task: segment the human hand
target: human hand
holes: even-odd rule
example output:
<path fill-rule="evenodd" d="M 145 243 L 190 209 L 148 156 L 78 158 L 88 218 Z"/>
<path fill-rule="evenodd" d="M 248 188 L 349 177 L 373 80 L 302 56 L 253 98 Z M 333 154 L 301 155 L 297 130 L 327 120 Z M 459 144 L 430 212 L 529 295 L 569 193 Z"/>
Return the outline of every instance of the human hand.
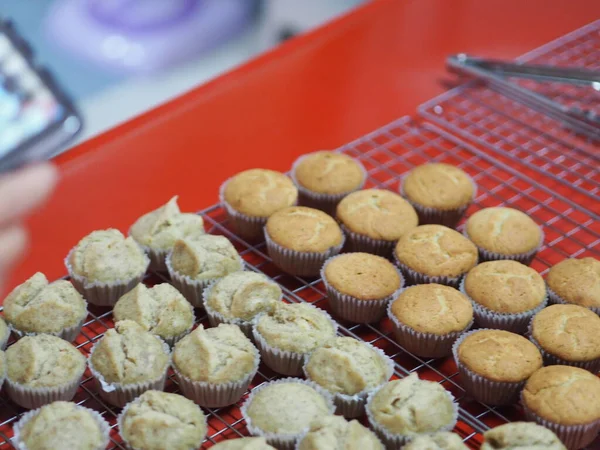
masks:
<path fill-rule="evenodd" d="M 58 179 L 58 173 L 55 167 L 49 163 L 43 163 L 34 165 L 12 172 L 0 176 L 0 291 L 10 271 L 18 261 L 26 249 L 28 238 L 23 223 L 24 219 L 50 195 Z"/>

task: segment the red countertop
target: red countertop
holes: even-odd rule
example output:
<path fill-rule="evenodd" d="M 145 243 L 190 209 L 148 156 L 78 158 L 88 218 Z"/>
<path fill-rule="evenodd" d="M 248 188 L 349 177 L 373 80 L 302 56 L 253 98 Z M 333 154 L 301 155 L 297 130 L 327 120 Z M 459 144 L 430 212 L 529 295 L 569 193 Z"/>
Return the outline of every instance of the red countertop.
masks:
<path fill-rule="evenodd" d="M 600 2 L 592 0 L 375 0 L 315 31 L 291 40 L 278 48 L 170 102 L 84 143 L 57 159 L 63 177 L 58 189 L 46 206 L 28 220 L 32 245 L 25 259 L 12 275 L 6 287 L 10 288 L 37 271 L 44 271 L 51 279 L 64 274 L 63 257 L 79 239 L 94 229 L 117 227 L 124 231 L 141 214 L 162 204 L 172 195 L 179 194 L 182 209 L 197 210 L 216 202 L 218 187 L 223 180 L 241 170 L 252 167 L 265 167 L 285 171 L 298 155 L 312 150 L 337 147 L 400 116 L 413 113 L 419 104 L 443 91 L 444 61 L 447 55 L 460 52 L 503 58 L 513 58 L 600 17 Z"/>

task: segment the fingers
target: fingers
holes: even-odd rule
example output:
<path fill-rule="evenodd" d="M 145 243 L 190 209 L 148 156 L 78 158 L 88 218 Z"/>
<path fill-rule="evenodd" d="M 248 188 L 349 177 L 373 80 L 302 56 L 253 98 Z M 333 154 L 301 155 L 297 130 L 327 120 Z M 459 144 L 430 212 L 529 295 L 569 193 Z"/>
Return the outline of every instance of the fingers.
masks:
<path fill-rule="evenodd" d="M 28 214 L 48 197 L 52 191 L 58 179 L 58 173 L 54 166 L 48 163 L 45 163 L 27 167 L 18 171 L 0 177 L 0 227 L 15 222 L 20 222 L 24 216 Z"/>
<path fill-rule="evenodd" d="M 5 275 L 7 270 L 13 267 L 25 251 L 27 244 L 27 234 L 24 228 L 18 225 L 14 225 L 0 230 L 0 274 Z"/>

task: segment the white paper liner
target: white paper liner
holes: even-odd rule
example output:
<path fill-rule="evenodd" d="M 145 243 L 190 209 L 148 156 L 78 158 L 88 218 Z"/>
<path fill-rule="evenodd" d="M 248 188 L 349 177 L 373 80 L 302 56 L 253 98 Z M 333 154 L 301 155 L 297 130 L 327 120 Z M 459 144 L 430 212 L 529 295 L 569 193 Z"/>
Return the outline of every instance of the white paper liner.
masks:
<path fill-rule="evenodd" d="M 241 413 L 246 423 L 247 430 L 253 436 L 264 437 L 270 445 L 280 450 L 293 450 L 298 439 L 309 430 L 308 426 L 303 429 L 299 432 L 295 434 L 283 433 L 274 433 L 266 432 L 253 424 L 251 419 L 248 414 L 248 409 L 254 397 L 257 393 L 271 385 L 285 383 L 300 383 L 311 387 L 325 399 L 328 405 L 330 414 L 334 413 L 335 407 L 331 395 L 325 390 L 315 383 L 305 380 L 297 378 L 285 378 L 272 381 L 264 384 L 252 390 L 241 408 Z"/>
<path fill-rule="evenodd" d="M 234 404 L 244 395 L 257 372 L 260 362 L 260 355 L 257 349 L 255 349 L 254 365 L 248 375 L 241 380 L 224 383 L 214 383 L 202 381 L 195 381 L 182 374 L 173 363 L 172 365 L 173 369 L 183 395 L 197 404 L 204 407 L 211 408 L 217 408 L 227 406 Z"/>
<path fill-rule="evenodd" d="M 555 292 L 547 285 L 548 299 L 550 304 L 559 304 L 570 305 L 574 304 L 578 306 L 582 306 L 575 303 L 570 303 L 565 300 Z M 586 307 L 595 313 L 600 316 L 600 307 Z"/>
<path fill-rule="evenodd" d="M 221 278 L 215 278 L 204 280 L 196 280 L 186 275 L 178 273 L 172 266 L 171 262 L 172 252 L 170 252 L 165 261 L 172 283 L 194 308 L 201 308 L 204 306 L 203 297 L 204 290 L 212 283 L 213 283 Z M 240 263 L 240 271 L 244 271 L 245 264 L 239 253 L 237 257 Z"/>
<path fill-rule="evenodd" d="M 274 242 L 268 234 L 265 226 L 264 232 L 268 253 L 275 265 L 288 274 L 298 276 L 318 276 L 322 266 L 327 259 L 340 253 L 345 243 L 345 236 L 342 232 L 342 241 L 338 246 L 330 247 L 326 252 L 302 252 L 288 249 Z"/>
<path fill-rule="evenodd" d="M 302 368 L 304 364 L 304 359 L 311 352 L 303 353 L 298 353 L 290 351 L 282 350 L 267 343 L 267 342 L 258 330 L 257 325 L 260 317 L 266 313 L 262 313 L 255 318 L 252 330 L 254 341 L 260 353 L 262 362 L 274 371 L 280 374 L 291 376 L 300 376 L 302 373 Z M 328 319 L 332 325 L 334 330 L 334 337 L 337 333 L 338 325 L 327 312 L 312 305 L 308 304 L 312 308 L 316 309 Z"/>
<path fill-rule="evenodd" d="M 469 395 L 479 402 L 494 406 L 515 404 L 518 401 L 519 395 L 525 384 L 526 380 L 519 382 L 501 382 L 490 380 L 473 372 L 460 362 L 458 355 L 458 349 L 460 345 L 467 336 L 486 329 L 478 329 L 465 333 L 454 343 L 452 351 L 454 359 L 458 369 L 463 387 Z"/>
<path fill-rule="evenodd" d="M 386 367 L 385 380 L 381 383 L 375 386 L 369 387 L 353 395 L 338 393 L 333 393 L 321 386 L 321 388 L 327 390 L 331 396 L 336 407 L 336 414 L 341 415 L 350 420 L 364 415 L 367 398 L 370 392 L 380 387 L 389 381 L 394 372 L 394 361 L 384 353 L 381 349 L 366 342 L 360 342 L 379 354 Z M 305 357 L 302 371 L 306 379 L 318 385 L 318 383 L 310 378 L 307 370 L 307 366 L 313 353 L 310 353 Z"/>
<path fill-rule="evenodd" d="M 369 406 L 372 402 L 374 397 L 383 386 L 381 386 L 368 394 L 365 410 L 368 421 L 372 429 L 387 449 L 396 449 L 400 448 L 414 438 L 418 434 L 405 435 L 391 432 L 382 425 L 377 422 L 370 409 Z M 453 416 L 451 421 L 446 426 L 442 427 L 438 430 L 426 432 L 422 434 L 429 434 L 436 432 L 450 431 L 454 429 L 458 421 L 459 408 L 453 396 L 449 391 L 445 390 L 445 393 L 452 403 L 453 411 Z"/>
<path fill-rule="evenodd" d="M 90 352 L 88 360 L 88 366 L 96 384 L 100 397 L 106 402 L 118 407 L 122 407 L 147 390 L 154 390 L 163 391 L 165 384 L 168 370 L 171 365 L 171 355 L 169 347 L 162 339 L 155 335 L 152 335 L 161 343 L 164 352 L 169 356 L 163 372 L 160 376 L 155 379 L 144 382 L 130 384 L 112 383 L 106 382 L 102 374 L 95 369 L 92 361 L 92 357 L 97 346 L 101 340 L 98 340 L 93 346 Z"/>
<path fill-rule="evenodd" d="M 463 330 L 442 335 L 438 335 L 431 333 L 425 333 L 417 331 L 407 325 L 401 323 L 391 310 L 394 301 L 388 303 L 387 314 L 392 323 L 396 342 L 409 352 L 420 357 L 429 358 L 438 358 L 450 356 L 452 353 L 452 349 L 455 342 L 462 334 L 470 330 L 474 322 L 472 319 Z"/>
<path fill-rule="evenodd" d="M 79 405 L 75 405 L 76 409 L 87 412 L 97 423 L 101 434 L 102 440 L 98 447 L 94 450 L 105 450 L 109 443 L 110 426 L 106 420 L 96 411 Z M 40 413 L 40 408 L 28 412 L 23 415 L 13 428 L 13 434 L 12 443 L 16 448 L 18 450 L 28 450 L 27 444 L 21 440 L 21 433 L 26 424 Z"/>
<path fill-rule="evenodd" d="M 445 285 L 458 289 L 461 280 L 465 273 L 463 273 L 455 277 L 445 276 L 430 276 L 416 271 L 410 268 L 406 265 L 400 262 L 394 250 L 393 254 L 395 263 L 400 269 L 408 282 L 407 284 L 413 285 L 420 284 L 428 284 L 433 283 Z"/>
<path fill-rule="evenodd" d="M 117 418 L 117 425 L 119 433 L 125 444 L 127 449 L 136 450 L 144 450 L 143 448 L 133 447 L 127 439 L 126 434 L 122 431 L 124 430 L 123 423 L 124 419 L 132 404 L 136 404 L 140 402 L 139 397 L 137 397 L 130 402 L 126 404 Z M 200 447 L 202 442 L 206 438 L 206 433 L 200 440 L 198 444 L 188 448 L 187 450 L 196 450 Z M 204 429 L 207 430 L 208 426 L 206 416 L 203 411 L 204 425 Z"/>
<path fill-rule="evenodd" d="M 165 260 L 170 250 L 156 249 L 146 246 L 142 244 L 138 243 L 146 253 L 150 260 L 150 262 L 148 270 L 155 272 L 166 272 L 167 270 Z"/>
<path fill-rule="evenodd" d="M 76 289 L 81 293 L 88 303 L 99 306 L 114 306 L 120 297 L 132 289 L 142 281 L 150 263 L 150 260 L 144 252 L 145 268 L 139 275 L 128 280 L 116 280 L 112 282 L 103 282 L 97 281 L 93 282 L 89 282 L 86 277 L 74 273 L 72 266 L 69 261 L 73 248 L 64 260 L 65 265 L 71 278 L 71 281 Z"/>
<path fill-rule="evenodd" d="M 466 225 L 463 231 L 463 235 L 473 242 L 477 246 L 479 255 L 479 263 L 488 261 L 501 260 L 514 260 L 526 265 L 530 265 L 539 250 L 543 244 L 545 236 L 543 228 L 539 227 L 541 235 L 540 241 L 537 247 L 529 252 L 516 254 L 503 254 L 490 251 L 479 246 L 469 237 Z"/>
<path fill-rule="evenodd" d="M 466 281 L 466 275 L 461 281 L 459 291 L 469 299 L 472 304 L 474 313 L 475 320 L 480 327 L 485 328 L 504 330 L 519 334 L 526 334 L 529 323 L 535 315 L 547 306 L 548 300 L 547 292 L 541 303 L 533 309 L 519 313 L 502 313 L 494 311 L 480 304 L 471 298 L 466 291 L 465 283 Z"/>
<path fill-rule="evenodd" d="M 557 436 L 569 450 L 578 450 L 586 447 L 594 441 L 600 431 L 600 421 L 596 421 L 588 424 L 574 425 L 561 425 L 542 418 L 533 411 L 529 409 L 523 400 L 523 396 L 521 393 L 521 402 L 523 406 L 523 411 L 526 419 L 537 423 L 554 432 Z"/>
<path fill-rule="evenodd" d="M 400 286 L 395 292 L 388 296 L 381 299 L 367 300 L 362 300 L 339 291 L 328 282 L 325 275 L 325 267 L 332 261 L 342 255 L 336 255 L 326 260 L 321 269 L 320 276 L 325 286 L 331 310 L 336 317 L 355 323 L 371 323 L 379 321 L 385 315 L 388 303 L 396 299 L 404 287 L 404 277 L 398 268 L 394 267 L 400 278 Z"/>
<path fill-rule="evenodd" d="M 397 240 L 389 241 L 390 240 L 377 239 L 352 231 L 346 226 L 340 222 L 340 226 L 346 237 L 346 248 L 348 252 L 360 252 L 369 253 L 388 258 L 392 257 L 392 253 L 397 242 Z"/>
<path fill-rule="evenodd" d="M 305 158 L 317 152 L 313 152 L 301 156 L 293 163 L 290 176 L 298 190 L 298 201 L 299 205 L 305 206 L 321 210 L 330 215 L 335 217 L 338 203 L 345 197 L 351 193 L 363 189 L 367 180 L 368 174 L 362 163 L 358 159 L 352 158 L 358 164 L 363 174 L 362 182 L 354 189 L 336 194 L 329 194 L 314 192 L 301 185 L 296 178 L 295 173 L 298 166 Z"/>
<path fill-rule="evenodd" d="M 14 334 L 17 340 L 25 336 L 35 336 L 41 334 L 49 334 L 60 338 L 69 342 L 73 342 L 79 334 L 86 320 L 88 314 L 87 309 L 87 301 L 86 303 L 86 310 L 85 314 L 81 320 L 75 325 L 70 327 L 67 327 L 57 332 L 30 332 L 22 331 L 17 328 L 12 324 L 8 324 L 9 328 Z"/>

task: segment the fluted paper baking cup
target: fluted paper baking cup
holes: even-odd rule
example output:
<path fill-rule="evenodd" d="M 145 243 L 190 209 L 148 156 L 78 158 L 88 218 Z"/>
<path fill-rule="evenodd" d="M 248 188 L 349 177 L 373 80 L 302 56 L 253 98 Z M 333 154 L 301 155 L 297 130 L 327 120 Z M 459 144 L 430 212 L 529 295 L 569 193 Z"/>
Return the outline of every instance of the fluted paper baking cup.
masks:
<path fill-rule="evenodd" d="M 355 323 L 371 323 L 379 321 L 385 315 L 388 303 L 396 299 L 404 287 L 404 277 L 398 268 L 395 268 L 400 278 L 400 287 L 391 295 L 380 299 L 364 300 L 342 293 L 330 284 L 326 278 L 325 273 L 326 266 L 333 260 L 342 255 L 336 255 L 326 260 L 321 269 L 320 276 L 325 286 L 331 310 L 336 317 Z"/>
<path fill-rule="evenodd" d="M 574 425 L 562 425 L 545 419 L 539 416 L 526 405 L 521 394 L 521 401 L 526 419 L 537 423 L 554 432 L 557 436 L 569 450 L 577 450 L 585 448 L 595 440 L 600 430 L 600 421 L 596 421 L 588 424 Z"/>
<path fill-rule="evenodd" d="M 84 324 L 87 317 L 87 302 L 86 305 L 86 311 L 84 316 L 75 326 L 67 327 L 57 332 L 36 332 L 22 331 L 17 328 L 12 324 L 9 324 L 9 328 L 13 333 L 18 340 L 25 336 L 35 336 L 41 334 L 49 334 L 60 338 L 69 342 L 73 342 L 79 334 Z"/>
<path fill-rule="evenodd" d="M 162 374 L 157 378 L 143 382 L 128 384 L 106 382 L 102 374 L 96 370 L 93 364 L 92 359 L 95 350 L 100 340 L 95 343 L 90 352 L 88 360 L 88 366 L 96 384 L 100 397 L 106 402 L 118 407 L 122 407 L 126 404 L 146 391 L 151 390 L 163 391 L 165 384 L 168 370 L 171 364 L 171 355 L 169 347 L 162 339 L 155 335 L 153 336 L 162 343 L 163 350 L 169 357 Z"/>
<path fill-rule="evenodd" d="M 361 342 L 370 348 L 378 354 L 386 366 L 385 380 L 381 383 L 377 385 L 369 387 L 358 393 L 351 395 L 340 393 L 332 393 L 322 386 L 321 388 L 327 390 L 331 396 L 336 407 L 336 414 L 341 415 L 350 420 L 364 415 L 367 398 L 370 392 L 377 389 L 389 381 L 394 372 L 394 361 L 385 354 L 381 349 L 366 342 Z M 303 373 L 307 380 L 311 381 L 316 384 L 319 384 L 311 379 L 307 370 L 307 366 L 310 360 L 312 353 L 305 357 L 302 369 Z"/>
<path fill-rule="evenodd" d="M 158 249 L 152 248 L 138 243 L 143 249 L 150 260 L 149 270 L 155 272 L 167 272 L 165 260 L 170 250 Z"/>
<path fill-rule="evenodd" d="M 555 292 L 548 286 L 547 285 L 548 299 L 550 304 L 559 304 L 570 305 L 574 304 L 578 306 L 583 306 L 581 305 L 577 305 L 576 303 L 572 303 L 568 302 L 565 300 Z M 600 307 L 596 307 L 588 306 L 586 307 L 595 313 L 600 316 Z"/>
<path fill-rule="evenodd" d="M 110 426 L 106 420 L 96 411 L 79 405 L 75 405 L 76 409 L 83 411 L 91 415 L 98 425 L 101 436 L 101 443 L 94 450 L 105 450 L 109 443 Z M 40 408 L 28 412 L 23 415 L 13 428 L 13 434 L 12 443 L 17 450 L 29 450 L 29 449 L 25 442 L 22 440 L 21 435 L 22 431 L 26 424 L 40 413 Z"/>
<path fill-rule="evenodd" d="M 394 301 L 388 303 L 387 314 L 392 323 L 394 333 L 397 343 L 409 352 L 417 356 L 427 358 L 440 358 L 452 355 L 452 348 L 457 339 L 464 333 L 468 331 L 473 325 L 474 321 L 472 319 L 467 326 L 461 331 L 448 333 L 443 335 L 438 335 L 431 333 L 425 333 L 417 331 L 410 327 L 400 322 L 396 316 L 392 313 L 391 308 Z"/>
<path fill-rule="evenodd" d="M 391 432 L 382 425 L 377 422 L 369 406 L 372 402 L 374 397 L 383 386 L 380 387 L 368 394 L 365 410 L 369 423 L 372 429 L 382 442 L 387 449 L 398 449 L 407 443 L 417 435 L 420 434 L 414 433 L 409 435 L 396 433 Z M 452 403 L 453 411 L 453 416 L 450 422 L 445 426 L 437 430 L 429 430 L 421 434 L 429 434 L 436 432 L 451 431 L 455 427 L 458 420 L 458 406 L 452 394 L 445 389 L 445 393 Z"/>
<path fill-rule="evenodd" d="M 71 250 L 64 261 L 74 287 L 81 293 L 88 303 L 99 306 L 114 306 L 120 297 L 131 290 L 142 281 L 150 263 L 150 259 L 144 254 L 145 264 L 145 269 L 138 276 L 125 280 L 116 280 L 112 282 L 102 282 L 98 281 L 90 282 L 87 278 L 73 272 L 73 268 L 69 261 L 73 250 Z"/>
<path fill-rule="evenodd" d="M 395 262 L 403 274 L 410 285 L 425 284 L 435 283 L 449 286 L 458 289 L 460 281 L 464 274 L 464 273 L 455 277 L 445 276 L 431 276 L 418 272 L 399 261 L 395 251 L 393 253 Z"/>
<path fill-rule="evenodd" d="M 494 311 L 480 304 L 471 298 L 466 291 L 465 283 L 466 275 L 461 281 L 459 291 L 464 294 L 472 303 L 475 320 L 480 327 L 487 328 L 504 330 L 519 334 L 525 334 L 528 328 L 529 323 L 536 314 L 546 307 L 548 300 L 548 295 L 546 294 L 543 300 L 538 306 L 533 309 L 519 313 L 502 313 Z"/>
<path fill-rule="evenodd" d="M 491 251 L 479 246 L 474 241 L 473 243 L 477 246 L 479 255 L 479 262 L 493 261 L 498 260 L 513 260 L 529 266 L 543 244 L 545 235 L 541 226 L 540 228 L 541 238 L 537 247 L 529 252 L 516 254 L 503 254 Z M 472 241 L 468 234 L 466 226 L 463 231 L 463 235 Z"/>
<path fill-rule="evenodd" d="M 5 389 L 9 397 L 13 402 L 26 409 L 34 409 L 55 401 L 70 401 L 75 395 L 79 386 L 80 381 L 85 369 L 85 365 L 82 370 L 72 379 L 59 386 L 51 387 L 32 387 L 13 381 L 7 377 L 5 381 Z"/>
<path fill-rule="evenodd" d="M 346 226 L 343 224 L 339 224 L 346 237 L 347 252 L 361 252 L 373 254 L 387 258 L 390 258 L 397 242 L 397 240 L 391 240 L 377 239 L 352 231 Z"/>
<path fill-rule="evenodd" d="M 265 226 L 264 232 L 268 253 L 274 264 L 283 271 L 291 275 L 300 276 L 318 276 L 322 266 L 327 259 L 340 253 L 343 247 L 345 240 L 345 236 L 342 232 L 342 241 L 338 246 L 330 247 L 326 252 L 302 252 L 288 249 L 274 242 L 269 235 Z"/>
<path fill-rule="evenodd" d="M 252 390 L 241 408 L 241 413 L 246 423 L 247 430 L 252 436 L 263 437 L 267 440 L 268 444 L 280 450 L 293 450 L 298 439 L 309 430 L 308 426 L 304 428 L 297 433 L 292 434 L 288 433 L 278 433 L 266 432 L 259 427 L 253 424 L 252 418 L 248 414 L 248 409 L 252 402 L 255 395 L 267 387 L 275 384 L 288 383 L 297 383 L 306 385 L 311 387 L 325 399 L 329 409 L 329 413 L 333 414 L 335 410 L 335 406 L 329 393 L 313 382 L 297 378 L 285 378 L 266 383 Z"/>

